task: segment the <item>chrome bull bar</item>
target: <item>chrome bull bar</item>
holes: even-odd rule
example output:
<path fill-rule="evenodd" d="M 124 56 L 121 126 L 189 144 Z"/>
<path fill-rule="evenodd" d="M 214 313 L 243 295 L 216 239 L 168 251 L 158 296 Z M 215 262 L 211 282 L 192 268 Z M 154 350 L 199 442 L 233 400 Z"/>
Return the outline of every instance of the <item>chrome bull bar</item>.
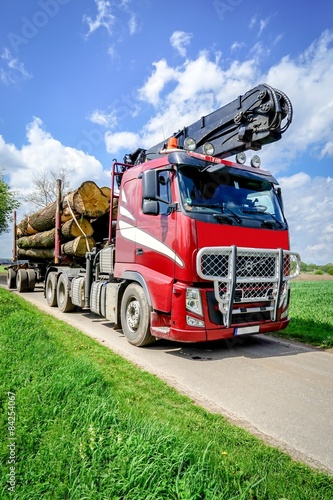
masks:
<path fill-rule="evenodd" d="M 298 276 L 300 269 L 301 260 L 299 254 L 281 249 L 260 249 L 231 246 L 229 247 L 205 247 L 198 251 L 196 262 L 197 273 L 201 278 L 214 282 L 214 293 L 223 317 L 223 323 L 225 327 L 230 327 L 233 323 L 232 318 L 233 314 L 241 314 L 244 310 L 241 303 L 264 303 L 264 306 L 259 307 L 260 311 L 270 312 L 271 321 L 277 321 L 281 297 L 287 293 L 288 281 Z M 258 311 L 258 307 L 246 307 L 244 311 Z M 241 306 L 236 308 L 233 306 Z"/>

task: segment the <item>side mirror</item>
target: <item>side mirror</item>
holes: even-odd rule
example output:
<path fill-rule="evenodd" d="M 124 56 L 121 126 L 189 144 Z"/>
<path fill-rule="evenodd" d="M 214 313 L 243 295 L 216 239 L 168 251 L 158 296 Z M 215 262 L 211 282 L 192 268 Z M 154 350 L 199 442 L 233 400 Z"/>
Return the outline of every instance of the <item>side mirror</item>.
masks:
<path fill-rule="evenodd" d="M 143 199 L 146 200 L 156 200 L 158 197 L 159 192 L 158 183 L 158 178 L 157 171 L 155 170 L 147 170 L 142 173 L 143 191 Z"/>
<path fill-rule="evenodd" d="M 151 200 L 143 199 L 142 212 L 147 215 L 159 215 L 159 205 L 158 201 L 154 200 Z"/>

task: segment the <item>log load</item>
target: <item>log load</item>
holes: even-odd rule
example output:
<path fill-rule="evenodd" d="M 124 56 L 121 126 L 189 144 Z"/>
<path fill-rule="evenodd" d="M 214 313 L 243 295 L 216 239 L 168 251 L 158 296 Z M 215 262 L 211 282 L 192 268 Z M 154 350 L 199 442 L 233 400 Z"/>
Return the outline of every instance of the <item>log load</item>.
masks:
<path fill-rule="evenodd" d="M 95 244 L 104 240 L 108 237 L 108 227 L 111 189 L 106 187 L 100 188 L 92 181 L 86 181 L 78 188 L 64 196 L 61 201 L 61 255 L 82 258 L 87 251 L 91 251 Z M 28 216 L 19 223 L 16 229 L 17 235 L 18 257 L 22 259 L 41 260 L 53 260 L 55 256 L 55 239 L 56 231 L 55 226 L 56 210 L 57 202 L 52 202 L 44 208 Z M 118 201 L 116 198 L 113 203 L 113 217 L 116 218 Z M 95 229 L 98 229 L 96 233 L 97 241 L 95 237 Z"/>
<path fill-rule="evenodd" d="M 85 181 L 80 187 L 64 196 L 62 201 L 63 207 L 61 218 L 61 222 L 63 223 L 73 218 L 73 214 L 86 216 L 89 218 L 96 218 L 106 213 L 109 209 L 110 200 L 96 184 L 92 181 Z M 17 236 L 19 237 L 49 230 L 55 227 L 56 201 L 51 203 L 44 208 L 33 214 L 28 216 L 19 223 L 17 227 Z"/>
<path fill-rule="evenodd" d="M 32 235 L 20 237 L 17 241 L 18 247 L 23 249 L 34 248 L 53 248 L 55 244 L 55 228 L 45 231 L 37 233 Z M 61 233 L 65 240 L 70 240 L 79 236 L 84 236 L 91 237 L 94 231 L 92 224 L 87 219 L 81 218 L 79 219 L 72 219 L 64 223 L 61 228 Z"/>
<path fill-rule="evenodd" d="M 61 254 L 68 256 L 72 256 L 81 258 L 84 257 L 87 251 L 91 251 L 95 244 L 95 240 L 91 237 L 87 238 L 80 236 L 72 240 L 67 242 L 61 245 Z M 54 258 L 55 254 L 54 248 L 18 248 L 18 257 L 22 259 L 43 259 L 50 260 Z"/>

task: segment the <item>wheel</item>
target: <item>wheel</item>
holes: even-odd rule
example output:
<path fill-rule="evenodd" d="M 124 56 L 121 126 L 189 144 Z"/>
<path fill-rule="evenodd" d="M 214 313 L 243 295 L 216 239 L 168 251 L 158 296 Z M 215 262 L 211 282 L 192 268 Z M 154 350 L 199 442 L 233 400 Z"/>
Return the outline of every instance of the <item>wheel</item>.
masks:
<path fill-rule="evenodd" d="M 35 270 L 31 269 L 28 269 L 27 272 L 28 285 L 27 286 L 27 291 L 31 292 L 34 291 L 35 286 L 36 282 L 36 274 Z"/>
<path fill-rule="evenodd" d="M 26 291 L 28 286 L 28 275 L 26 270 L 24 269 L 19 269 L 16 276 L 16 287 L 18 292 L 21 293 Z"/>
<path fill-rule="evenodd" d="M 57 305 L 57 276 L 56 272 L 50 272 L 47 277 L 46 283 L 45 286 L 45 294 L 46 300 L 49 306 L 52 307 L 56 307 Z"/>
<path fill-rule="evenodd" d="M 60 274 L 57 285 L 57 298 L 58 308 L 63 312 L 69 312 L 73 310 L 76 306 L 72 304 L 72 302 L 69 293 L 69 289 L 67 283 L 67 281 L 63 274 Z"/>
<path fill-rule="evenodd" d="M 141 286 L 135 283 L 131 283 L 126 289 L 123 296 L 121 306 L 121 324 L 123 332 L 130 344 L 137 346 L 145 346 L 155 342 L 156 339 L 150 334 L 150 318 L 151 308 L 148 303 L 146 296 Z"/>
<path fill-rule="evenodd" d="M 8 289 L 15 289 L 16 287 L 16 272 L 11 268 L 9 268 L 7 272 L 7 283 Z"/>

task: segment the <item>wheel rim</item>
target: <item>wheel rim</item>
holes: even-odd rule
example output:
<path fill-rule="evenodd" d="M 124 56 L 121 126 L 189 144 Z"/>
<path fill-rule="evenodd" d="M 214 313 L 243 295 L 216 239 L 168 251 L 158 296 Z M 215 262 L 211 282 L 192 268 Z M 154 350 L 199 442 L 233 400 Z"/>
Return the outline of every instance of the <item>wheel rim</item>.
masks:
<path fill-rule="evenodd" d="M 129 328 L 132 332 L 136 332 L 138 329 L 140 325 L 140 305 L 138 301 L 134 298 L 132 298 L 129 302 L 126 309 L 126 321 Z"/>

